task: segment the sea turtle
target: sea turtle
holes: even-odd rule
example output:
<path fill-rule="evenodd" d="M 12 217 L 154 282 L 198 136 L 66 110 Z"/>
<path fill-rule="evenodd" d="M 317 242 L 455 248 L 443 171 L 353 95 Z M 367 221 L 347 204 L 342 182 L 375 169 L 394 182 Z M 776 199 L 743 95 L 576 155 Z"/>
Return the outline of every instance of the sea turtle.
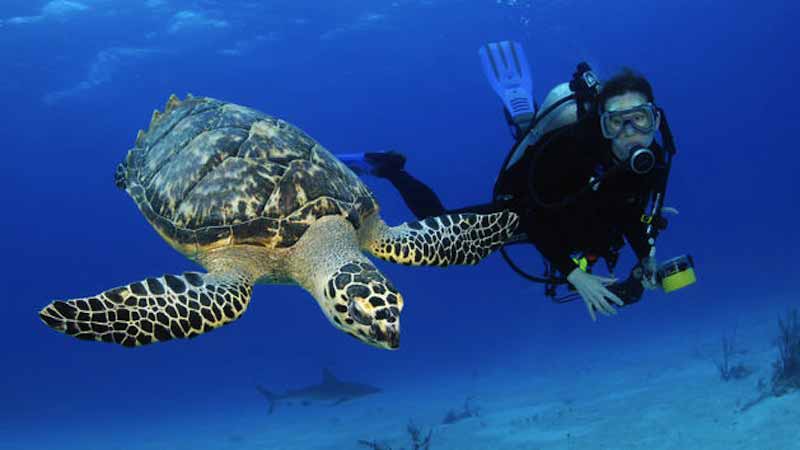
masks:
<path fill-rule="evenodd" d="M 134 147 L 116 170 L 116 184 L 133 198 L 144 217 L 171 246 L 209 271 L 149 278 L 88 297 L 50 303 L 39 312 L 40 318 L 52 328 L 78 338 L 135 346 L 177 338 L 190 338 L 237 319 L 247 308 L 254 283 L 298 284 L 312 294 L 333 326 L 362 341 L 379 348 L 396 349 L 398 345 L 403 297 L 362 252 L 399 264 L 440 266 L 477 263 L 511 236 L 519 220 L 516 214 L 506 211 L 488 214 L 452 214 L 389 227 L 380 218 L 375 198 L 358 177 L 320 144 L 293 125 L 250 108 L 210 98 L 188 96 L 183 102 L 172 94 L 163 113 L 154 111 L 148 132 L 139 131 Z"/>

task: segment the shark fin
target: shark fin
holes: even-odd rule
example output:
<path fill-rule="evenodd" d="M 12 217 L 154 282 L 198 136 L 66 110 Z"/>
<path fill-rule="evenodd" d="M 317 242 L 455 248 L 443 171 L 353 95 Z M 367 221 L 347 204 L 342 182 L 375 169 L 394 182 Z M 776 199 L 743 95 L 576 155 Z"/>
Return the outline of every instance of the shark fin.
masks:
<path fill-rule="evenodd" d="M 275 394 L 261 386 L 256 386 L 257 391 L 264 397 L 265 397 L 268 403 L 268 414 L 272 414 L 275 408 L 277 402 L 277 398 Z"/>

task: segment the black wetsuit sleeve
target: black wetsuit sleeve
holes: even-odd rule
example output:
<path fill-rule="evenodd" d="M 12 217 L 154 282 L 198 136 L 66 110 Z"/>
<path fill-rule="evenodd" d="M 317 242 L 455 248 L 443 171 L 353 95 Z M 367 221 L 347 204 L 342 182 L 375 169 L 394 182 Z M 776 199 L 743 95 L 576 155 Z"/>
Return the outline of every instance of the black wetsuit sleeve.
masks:
<path fill-rule="evenodd" d="M 421 181 L 413 176 L 403 169 L 385 173 L 381 176 L 389 181 L 398 191 L 411 212 L 420 220 L 431 217 L 447 214 L 463 214 L 467 213 L 484 214 L 499 212 L 510 207 L 491 202 L 468 206 L 451 210 L 447 210 L 433 190 Z"/>
<path fill-rule="evenodd" d="M 640 229 L 642 227 L 636 227 L 632 226 L 624 231 L 625 236 L 639 260 L 640 260 L 648 256 L 652 246 L 648 243 L 648 238 L 644 230 Z"/>
<path fill-rule="evenodd" d="M 431 188 L 416 178 L 403 169 L 382 174 L 384 178 L 391 182 L 393 186 L 397 189 L 407 206 L 418 219 L 441 215 L 447 213 L 441 201 Z"/>
<path fill-rule="evenodd" d="M 641 218 L 644 213 L 644 209 L 639 206 L 630 206 L 624 210 L 624 218 L 621 228 L 626 239 L 639 260 L 649 255 L 651 248 L 646 231 L 646 225 L 642 223 Z"/>
<path fill-rule="evenodd" d="M 664 189 L 665 178 L 668 174 L 663 171 L 658 171 L 649 175 L 638 187 L 638 201 L 629 204 L 624 208 L 623 215 L 624 219 L 621 223 L 621 227 L 623 234 L 634 252 L 639 259 L 649 256 L 652 246 L 649 241 L 650 237 L 647 233 L 647 229 L 648 225 L 642 222 L 642 218 L 645 214 L 645 208 L 649 202 L 647 201 L 654 193 Z"/>

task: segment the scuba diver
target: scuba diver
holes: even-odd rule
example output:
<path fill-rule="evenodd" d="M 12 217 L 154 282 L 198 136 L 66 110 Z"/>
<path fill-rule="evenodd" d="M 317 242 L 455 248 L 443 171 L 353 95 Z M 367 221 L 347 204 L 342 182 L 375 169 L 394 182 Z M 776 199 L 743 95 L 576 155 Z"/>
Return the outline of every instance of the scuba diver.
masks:
<path fill-rule="evenodd" d="M 655 238 L 668 224 L 662 213 L 678 212 L 662 205 L 675 146 L 663 110 L 655 104 L 651 84 L 641 75 L 627 68 L 602 83 L 585 62 L 578 64 L 570 82 L 556 85 L 538 107 L 533 100 L 531 77 L 521 44 L 504 41 L 483 46 L 479 51 L 485 73 L 495 91 L 503 101 L 506 119 L 515 140 L 495 184 L 492 202 L 453 210 L 446 209 L 433 190 L 405 170 L 406 157 L 395 151 L 336 155 L 358 174 L 384 178 L 394 185 L 411 211 L 420 219 L 445 213 L 484 212 L 511 209 L 521 217 L 518 233 L 506 246 L 515 243 L 533 243 L 545 261 L 544 276 L 526 274 L 501 248 L 502 256 L 516 272 L 529 280 L 545 284 L 545 294 L 559 304 L 582 297 L 593 321 L 597 312 L 607 315 L 617 313 L 613 305 L 622 306 L 638 302 L 644 290 L 660 287 L 669 292 L 695 282 L 694 264 L 689 254 L 674 258 L 658 267 L 655 257 Z M 619 282 L 613 277 L 613 271 L 626 239 L 639 260 L 626 280 Z M 604 259 L 611 277 L 592 275 L 592 268 L 599 259 Z M 556 287 L 568 283 L 571 293 L 557 298 Z M 661 145 L 655 140 L 657 131 L 661 134 Z"/>

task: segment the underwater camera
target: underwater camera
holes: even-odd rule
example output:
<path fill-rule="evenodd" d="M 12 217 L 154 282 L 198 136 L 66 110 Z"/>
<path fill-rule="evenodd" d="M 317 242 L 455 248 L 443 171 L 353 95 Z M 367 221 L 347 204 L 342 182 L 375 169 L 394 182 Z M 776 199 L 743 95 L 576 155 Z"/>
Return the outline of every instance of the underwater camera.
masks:
<path fill-rule="evenodd" d="M 696 282 L 696 275 L 694 269 L 694 263 L 691 255 L 685 254 L 666 261 L 659 266 L 657 273 L 657 279 L 663 290 L 667 293 L 683 288 Z"/>
<path fill-rule="evenodd" d="M 666 261 L 659 265 L 656 274 L 656 279 L 658 283 L 666 293 L 672 292 L 692 284 L 696 281 L 693 258 L 689 255 L 685 254 Z M 644 288 L 641 282 L 644 270 L 641 265 L 637 264 L 631 271 L 630 276 L 625 280 L 609 285 L 608 289 L 619 297 L 626 305 L 638 302 L 643 294 Z"/>

